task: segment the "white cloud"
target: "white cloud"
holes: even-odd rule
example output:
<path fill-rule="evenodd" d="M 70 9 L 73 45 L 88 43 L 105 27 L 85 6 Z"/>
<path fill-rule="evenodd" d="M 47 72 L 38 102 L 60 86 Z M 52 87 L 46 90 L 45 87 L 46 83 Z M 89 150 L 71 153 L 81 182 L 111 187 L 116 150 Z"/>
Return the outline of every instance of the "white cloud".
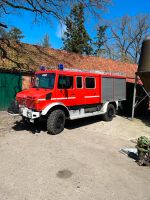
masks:
<path fill-rule="evenodd" d="M 65 30 L 66 32 L 66 28 L 65 24 L 59 24 L 57 28 L 56 35 L 58 38 L 62 38 L 63 37 Z"/>

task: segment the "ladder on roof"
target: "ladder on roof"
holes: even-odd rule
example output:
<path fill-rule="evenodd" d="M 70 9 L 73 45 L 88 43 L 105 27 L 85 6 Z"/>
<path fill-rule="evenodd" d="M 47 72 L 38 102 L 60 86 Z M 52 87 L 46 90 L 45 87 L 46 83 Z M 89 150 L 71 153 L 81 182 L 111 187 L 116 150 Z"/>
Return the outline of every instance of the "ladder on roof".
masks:
<path fill-rule="evenodd" d="M 104 74 L 115 75 L 126 76 L 126 73 L 122 72 L 112 71 L 113 70 L 108 71 L 98 70 L 88 70 L 84 69 L 70 68 L 64 68 L 63 71 L 79 72 L 85 72 L 99 74 Z M 47 68 L 49 69 L 57 69 L 57 67 L 51 66 L 49 67 Z"/>
<path fill-rule="evenodd" d="M 86 72 L 98 74 L 102 74 L 117 75 L 123 76 L 127 75 L 123 72 L 109 71 L 95 70 L 86 70 L 82 69 L 70 68 L 64 68 L 65 71 L 72 71 L 77 72 L 75 71 L 82 72 Z"/>

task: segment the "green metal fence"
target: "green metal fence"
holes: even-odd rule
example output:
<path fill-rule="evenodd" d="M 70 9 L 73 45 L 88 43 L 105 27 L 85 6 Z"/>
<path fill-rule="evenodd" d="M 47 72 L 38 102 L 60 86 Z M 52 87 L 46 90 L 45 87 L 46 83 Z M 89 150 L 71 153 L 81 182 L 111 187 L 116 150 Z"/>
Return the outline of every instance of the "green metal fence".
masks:
<path fill-rule="evenodd" d="M 7 110 L 7 109 L 12 101 L 14 100 L 17 92 L 21 91 L 22 87 L 22 76 L 19 74 L 4 73 L 0 73 L 0 110 Z"/>

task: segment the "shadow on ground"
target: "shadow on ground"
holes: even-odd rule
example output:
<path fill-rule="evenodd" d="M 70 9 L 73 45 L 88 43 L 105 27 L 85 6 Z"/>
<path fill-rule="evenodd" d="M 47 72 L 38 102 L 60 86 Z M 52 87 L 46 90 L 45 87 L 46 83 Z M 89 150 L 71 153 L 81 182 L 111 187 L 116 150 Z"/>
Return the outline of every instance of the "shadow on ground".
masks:
<path fill-rule="evenodd" d="M 140 115 L 135 115 L 134 119 L 138 119 L 139 120 L 144 124 L 149 127 L 150 127 L 150 111 L 147 111 L 147 112 L 143 114 L 143 113 Z M 129 120 L 131 120 L 131 115 L 126 115 L 128 114 L 124 115 L 126 114 L 119 112 L 121 113 L 116 114 L 118 115 Z"/>
<path fill-rule="evenodd" d="M 70 130 L 73 129 L 79 128 L 82 127 L 95 123 L 102 121 L 102 117 L 100 116 L 95 116 L 91 117 L 85 118 L 73 120 L 68 121 L 70 120 L 68 120 L 66 121 L 65 128 Z"/>
<path fill-rule="evenodd" d="M 24 122 L 26 121 L 21 120 L 20 121 L 16 121 L 13 126 L 12 129 L 16 131 L 28 131 L 34 134 L 36 133 L 40 133 L 41 131 L 46 132 L 47 132 L 46 125 L 46 121 L 41 121 L 35 123 L 35 124 Z M 102 122 L 102 117 L 100 116 L 95 116 L 91 117 L 85 118 L 73 120 L 66 120 L 65 128 L 69 130 L 75 129 L 86 126 L 92 124 L 100 122 Z M 143 122 L 146 126 L 150 127 L 150 115 L 145 115 L 147 116 L 136 117 L 136 119 L 138 119 Z M 131 120 L 131 117 L 119 114 L 119 116 L 120 116 L 129 120 Z"/>
<path fill-rule="evenodd" d="M 136 117 L 136 119 L 138 119 L 142 121 L 146 126 L 150 127 L 150 115 L 145 115 L 147 116 Z"/>
<path fill-rule="evenodd" d="M 40 133 L 42 131 L 47 132 L 46 125 L 46 121 L 43 121 L 37 122 L 34 124 L 26 122 L 22 120 L 18 121 L 16 121 L 13 126 L 12 129 L 16 131 L 28 131 L 34 134 L 36 133 Z M 72 120 L 66 120 L 65 128 L 70 130 L 85 126 L 102 121 L 101 116 L 93 116 L 95 117 L 91 117 L 80 119 L 70 121 Z"/>
<path fill-rule="evenodd" d="M 38 122 L 33 124 L 28 122 L 23 121 L 25 120 L 19 120 L 21 121 L 17 121 L 15 122 L 13 127 L 12 128 L 13 130 L 18 131 L 28 131 L 34 134 L 36 133 L 40 133 L 42 131 L 46 131 L 46 122 Z"/>

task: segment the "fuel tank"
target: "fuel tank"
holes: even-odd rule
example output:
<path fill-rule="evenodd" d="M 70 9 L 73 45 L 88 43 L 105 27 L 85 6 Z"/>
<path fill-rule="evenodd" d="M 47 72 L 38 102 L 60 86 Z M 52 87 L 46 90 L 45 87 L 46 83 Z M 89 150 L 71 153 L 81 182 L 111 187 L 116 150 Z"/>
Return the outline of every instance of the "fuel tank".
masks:
<path fill-rule="evenodd" d="M 137 74 L 138 74 L 140 78 L 143 83 L 144 87 L 148 93 L 149 91 L 150 93 L 150 36 L 147 36 L 143 41 L 141 51 L 139 62 L 138 71 L 137 69 Z"/>

